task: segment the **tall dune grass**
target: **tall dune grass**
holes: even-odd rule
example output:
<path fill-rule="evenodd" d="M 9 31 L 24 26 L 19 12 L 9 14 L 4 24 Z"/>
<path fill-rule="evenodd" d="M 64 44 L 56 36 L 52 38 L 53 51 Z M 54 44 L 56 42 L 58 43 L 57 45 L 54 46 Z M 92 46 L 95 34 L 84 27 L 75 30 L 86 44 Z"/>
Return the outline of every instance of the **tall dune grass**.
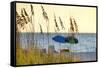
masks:
<path fill-rule="evenodd" d="M 34 45 L 34 46 L 27 49 L 23 49 L 19 46 L 23 46 L 19 44 L 21 42 L 18 42 L 20 37 L 21 36 L 16 35 L 16 39 L 18 36 L 18 41 L 16 41 L 16 65 L 22 65 L 37 64 L 41 64 L 56 63 L 71 62 L 76 62 L 81 60 L 77 57 L 70 55 L 66 55 L 63 53 L 52 53 L 54 52 L 48 53 L 50 52 L 46 53 L 42 52 L 41 49 L 40 49 L 36 47 L 38 45 Z M 32 4 L 30 5 L 31 9 L 31 17 L 30 14 L 28 14 L 24 7 L 22 8 L 21 9 L 21 14 L 19 14 L 16 10 L 16 30 L 17 34 L 19 32 L 25 32 L 23 31 L 28 32 L 35 32 L 34 24 L 37 23 L 33 20 L 35 20 L 34 17 L 34 13 L 35 15 L 33 6 Z M 46 36 L 49 36 L 49 22 L 49 18 L 43 6 L 41 4 L 42 14 L 44 19 L 47 23 L 47 31 L 48 35 Z M 57 28 L 59 32 L 59 27 L 56 20 L 56 16 L 54 14 L 54 20 L 56 28 L 57 26 Z M 64 28 L 63 24 L 60 18 L 59 17 L 62 27 Z M 40 25 L 40 30 L 42 34 L 42 28 Z M 49 37 L 48 38 L 48 47 L 49 45 Z M 31 26 L 29 25 L 31 22 Z M 31 45 L 26 45 L 29 46 Z M 27 28 L 26 26 L 27 24 Z M 33 41 L 34 43 L 34 40 Z"/>
<path fill-rule="evenodd" d="M 35 64 L 44 64 L 53 63 L 57 63 L 70 62 L 76 62 L 80 60 L 78 57 L 76 57 L 68 55 L 64 55 L 63 53 L 60 54 L 56 53 L 58 54 L 52 53 L 50 53 L 46 54 L 48 53 L 43 53 L 41 50 L 36 47 L 34 48 L 30 48 L 26 50 L 21 48 L 19 44 L 17 42 L 16 49 L 16 65 L 22 65 Z"/>

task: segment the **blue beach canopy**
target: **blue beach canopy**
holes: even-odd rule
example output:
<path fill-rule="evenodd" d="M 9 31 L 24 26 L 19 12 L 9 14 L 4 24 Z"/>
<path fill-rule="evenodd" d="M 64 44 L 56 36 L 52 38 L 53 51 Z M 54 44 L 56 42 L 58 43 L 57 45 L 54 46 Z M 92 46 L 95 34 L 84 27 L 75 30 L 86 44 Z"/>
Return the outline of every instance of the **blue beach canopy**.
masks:
<path fill-rule="evenodd" d="M 52 39 L 57 42 L 62 43 L 67 43 L 74 44 L 78 43 L 78 39 L 74 37 L 68 37 L 70 36 L 66 37 L 59 35 L 58 35 L 52 38 Z"/>
<path fill-rule="evenodd" d="M 65 43 L 65 38 L 62 36 L 58 35 L 52 38 L 52 39 L 57 42 L 61 43 Z"/>

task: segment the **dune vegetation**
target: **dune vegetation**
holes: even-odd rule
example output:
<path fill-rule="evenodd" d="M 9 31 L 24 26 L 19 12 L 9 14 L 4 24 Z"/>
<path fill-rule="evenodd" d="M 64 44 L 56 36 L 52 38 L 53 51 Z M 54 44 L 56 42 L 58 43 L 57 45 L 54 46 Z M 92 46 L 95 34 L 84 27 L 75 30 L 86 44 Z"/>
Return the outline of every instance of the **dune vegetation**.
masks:
<path fill-rule="evenodd" d="M 25 7 L 22 7 L 20 10 L 21 13 L 20 14 L 17 10 L 16 13 L 16 33 L 17 35 L 16 36 L 17 40 L 18 39 L 16 42 L 16 65 L 22 65 L 37 64 L 42 64 L 57 63 L 72 62 L 76 62 L 80 61 L 79 57 L 77 57 L 70 55 L 64 54 L 63 52 L 61 53 L 56 53 L 51 51 L 50 54 L 48 50 L 48 53 L 40 51 L 42 50 L 37 47 L 32 47 L 25 49 L 24 49 L 21 47 L 19 46 L 25 46 L 23 45 L 18 44 L 22 42 L 19 40 L 24 40 L 22 39 L 19 38 L 25 38 L 23 39 L 28 41 L 26 41 L 28 44 L 30 39 L 29 40 L 25 34 L 25 36 L 23 35 L 18 34 L 20 35 L 18 35 L 17 33 L 22 33 L 35 32 L 33 33 L 38 32 L 37 29 L 39 29 L 41 34 L 45 33 L 42 31 L 45 30 L 41 27 L 45 27 L 45 26 L 41 26 L 45 24 L 46 25 L 47 32 L 49 37 L 49 31 L 50 33 L 49 29 L 50 29 L 49 23 L 53 23 L 51 22 L 50 21 L 50 20 L 48 16 L 48 13 L 46 12 L 44 7 L 42 6 L 44 5 L 40 5 L 41 9 L 42 12 L 39 14 L 43 15 L 40 17 L 43 18 L 44 22 L 43 20 L 43 23 L 39 23 L 42 21 L 39 21 L 40 20 L 41 19 L 38 19 L 35 20 L 35 15 L 36 13 L 33 11 L 36 9 L 34 9 L 32 4 L 28 5 L 30 6 L 31 13 L 29 14 L 28 15 L 27 11 Z M 54 12 L 54 19 L 51 20 L 53 20 L 55 24 L 54 23 L 54 27 L 50 26 L 53 28 L 54 28 L 55 33 L 59 32 L 60 31 L 57 20 L 56 20 L 57 18 Z M 59 17 L 59 21 L 62 27 L 62 30 L 63 28 L 66 32 L 66 30 L 61 19 L 61 17 Z M 40 27 L 36 29 L 34 23 L 36 23 L 40 26 Z M 73 25 L 72 27 L 71 25 L 71 28 L 74 32 Z M 75 42 L 72 39 L 71 43 Z M 26 45 L 29 46 L 33 46 L 33 43 L 32 45 Z M 71 19 L 70 17 L 70 21 L 72 21 L 72 17 Z M 74 22 L 75 26 L 77 26 L 76 22 L 75 24 Z M 33 36 L 31 38 L 32 39 L 35 37 Z M 36 43 L 34 46 L 37 46 Z M 76 28 L 76 32 L 78 31 Z M 48 36 L 48 40 L 49 42 L 49 38 Z M 35 21 L 38 20 L 38 21 L 39 22 Z M 72 22 L 71 23 L 72 26 Z M 33 41 L 34 43 L 34 40 Z M 49 44 L 48 45 L 49 47 Z"/>
<path fill-rule="evenodd" d="M 52 53 L 47 53 L 49 54 L 45 53 L 44 53 L 39 49 L 37 47 L 33 48 L 33 47 L 26 50 L 21 48 L 20 45 L 19 46 L 17 42 L 16 49 L 16 65 L 22 65 L 35 64 L 42 64 L 55 63 L 62 63 L 67 62 L 65 63 L 70 62 L 77 62 L 81 60 L 77 57 L 69 55 L 65 55 L 62 53 L 56 53 L 58 54 Z"/>

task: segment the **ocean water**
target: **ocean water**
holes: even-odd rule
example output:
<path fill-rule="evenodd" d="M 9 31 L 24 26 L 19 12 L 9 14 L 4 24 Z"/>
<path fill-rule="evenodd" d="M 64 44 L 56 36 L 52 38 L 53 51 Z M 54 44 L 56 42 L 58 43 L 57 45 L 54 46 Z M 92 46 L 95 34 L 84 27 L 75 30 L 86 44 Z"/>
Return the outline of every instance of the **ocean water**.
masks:
<path fill-rule="evenodd" d="M 48 50 L 48 46 L 52 45 L 53 46 L 54 46 L 55 51 L 57 51 L 59 53 L 61 49 L 68 49 L 71 51 L 64 54 L 68 55 L 72 54 L 70 55 L 73 56 L 71 55 L 76 56 L 80 57 L 81 61 L 95 61 L 96 59 L 96 33 L 80 33 L 75 35 L 75 36 L 78 40 L 78 43 L 76 44 L 64 43 L 60 43 L 53 40 L 52 38 L 58 35 L 60 35 L 66 37 L 69 35 L 65 33 L 52 33 L 46 34 L 48 33 L 41 33 L 43 34 L 39 33 L 17 33 L 16 36 L 16 40 L 20 42 L 20 44 L 23 49 L 27 49 L 29 47 L 33 45 L 31 44 L 36 44 L 34 45 L 41 49 L 45 49 Z"/>
<path fill-rule="evenodd" d="M 62 33 L 48 33 L 50 34 L 45 33 L 41 34 L 42 33 L 20 33 L 15 36 L 18 38 L 17 36 L 19 36 L 20 39 L 17 39 L 21 41 L 20 42 L 22 48 L 26 48 L 32 44 L 35 43 L 35 45 L 39 48 L 46 48 L 47 49 L 49 45 L 53 45 L 56 51 L 60 51 L 58 50 L 61 49 L 67 48 L 71 50 L 73 52 L 95 52 L 96 50 L 96 34 L 94 33 L 80 33 L 75 35 L 75 36 L 78 40 L 79 42 L 76 44 L 62 43 L 57 42 L 52 39 L 54 37 L 58 35 L 60 35 L 66 37 L 68 36 L 68 34 Z"/>

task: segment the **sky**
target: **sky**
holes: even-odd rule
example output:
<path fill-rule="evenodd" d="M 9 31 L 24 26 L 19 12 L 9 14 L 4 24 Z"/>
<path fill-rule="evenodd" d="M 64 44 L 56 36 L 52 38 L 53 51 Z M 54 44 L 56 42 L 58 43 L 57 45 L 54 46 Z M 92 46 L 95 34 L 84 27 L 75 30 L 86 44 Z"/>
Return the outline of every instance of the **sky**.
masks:
<path fill-rule="evenodd" d="M 66 33 L 64 32 L 68 32 L 70 25 L 70 17 L 74 18 L 75 19 L 78 26 L 79 33 L 96 33 L 96 7 L 85 7 L 75 6 L 71 6 L 55 5 L 39 4 L 32 4 L 34 9 L 34 18 L 32 23 L 34 24 L 34 29 L 36 29 L 32 32 L 40 32 L 40 30 L 39 23 L 42 27 L 43 32 L 47 32 L 47 27 L 47 23 L 49 23 L 49 30 L 48 32 L 55 32 L 54 28 L 55 29 L 54 17 L 54 13 L 56 16 L 57 22 L 60 29 L 59 33 L 60 31 L 60 33 L 62 32 Z M 19 14 L 21 13 L 21 9 L 23 8 L 27 9 L 26 10 L 30 17 L 31 15 L 31 10 L 30 3 L 17 3 L 16 6 L 16 10 Z M 48 16 L 49 20 L 49 22 L 46 22 L 44 19 L 42 15 L 42 12 L 41 5 L 43 6 Z M 63 23 L 65 28 L 65 30 L 62 30 L 59 20 L 59 17 L 61 17 Z M 20 32 L 30 32 L 30 30 L 26 31 L 21 30 L 23 31 Z M 27 27 L 28 29 L 28 24 Z"/>

